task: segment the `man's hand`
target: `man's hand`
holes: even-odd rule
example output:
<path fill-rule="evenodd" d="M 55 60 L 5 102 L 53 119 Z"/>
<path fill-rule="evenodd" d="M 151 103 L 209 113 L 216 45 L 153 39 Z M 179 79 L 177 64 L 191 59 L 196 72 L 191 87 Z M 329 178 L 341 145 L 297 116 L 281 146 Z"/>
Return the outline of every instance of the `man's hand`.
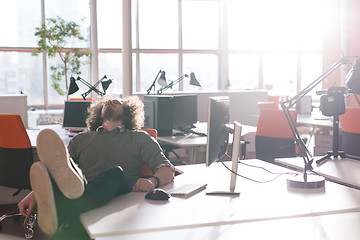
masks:
<path fill-rule="evenodd" d="M 152 178 L 147 179 L 145 178 L 139 178 L 135 185 L 134 184 L 133 191 L 136 192 L 146 192 L 150 191 L 154 189 L 157 183 L 156 184 L 156 179 Z"/>
<path fill-rule="evenodd" d="M 24 216 L 28 216 L 34 212 L 35 205 L 36 201 L 33 192 L 30 192 L 18 205 L 19 210 L 22 215 Z"/>

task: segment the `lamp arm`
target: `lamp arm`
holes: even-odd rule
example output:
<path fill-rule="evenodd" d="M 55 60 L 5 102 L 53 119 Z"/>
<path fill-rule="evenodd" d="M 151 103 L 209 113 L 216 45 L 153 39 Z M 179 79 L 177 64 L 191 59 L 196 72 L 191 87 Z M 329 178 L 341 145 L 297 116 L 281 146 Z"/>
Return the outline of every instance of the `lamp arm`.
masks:
<path fill-rule="evenodd" d="M 79 76 L 78 76 L 77 80 L 81 81 L 82 83 L 88 87 L 89 87 L 89 89 L 86 93 L 82 94 L 83 98 L 85 99 L 88 94 L 92 91 L 95 91 L 98 95 L 103 96 L 104 94 L 104 93 L 100 91 L 95 87 L 101 82 L 99 81 L 93 86 L 89 83 L 83 79 Z"/>
<path fill-rule="evenodd" d="M 316 79 L 306 87 L 297 94 L 297 95 L 290 99 L 283 102 L 288 104 L 288 108 L 289 108 L 293 107 L 296 103 L 298 101 L 304 96 L 308 93 L 324 80 L 325 80 L 327 76 L 328 76 L 333 72 L 339 67 L 343 64 L 345 64 L 349 63 L 349 61 L 347 57 L 343 57 L 335 63 L 325 72 Z"/>
<path fill-rule="evenodd" d="M 349 59 L 343 56 L 340 60 L 333 64 L 330 68 L 311 83 L 296 95 L 293 97 L 280 103 L 292 132 L 297 146 L 298 146 L 299 150 L 304 161 L 304 181 L 307 182 L 307 171 L 312 169 L 313 156 L 312 155 L 306 146 L 299 133 L 296 127 L 296 125 L 290 114 L 290 108 L 294 106 L 298 101 L 313 89 L 324 80 L 328 76 L 343 64 L 349 63 Z"/>
<path fill-rule="evenodd" d="M 92 91 L 94 90 L 95 91 L 100 95 L 101 95 L 101 96 L 105 94 L 105 92 L 102 92 L 96 88 L 102 81 L 104 78 L 104 77 L 98 81 L 91 87 L 90 88 L 85 94 L 84 92 L 85 97 Z M 94 89 L 95 87 L 96 89 L 96 90 Z"/>
<path fill-rule="evenodd" d="M 154 87 L 154 92 L 155 90 L 155 84 L 158 77 L 162 71 L 163 70 L 159 70 L 159 71 L 156 76 L 150 87 L 147 89 L 147 94 L 150 94 L 151 89 Z"/>
<path fill-rule="evenodd" d="M 92 85 L 83 79 L 79 76 L 78 76 L 76 80 L 77 80 L 81 82 L 85 85 L 90 88 L 92 87 Z"/>
<path fill-rule="evenodd" d="M 157 94 L 160 95 L 166 90 L 173 87 L 173 86 L 181 81 L 186 77 L 189 77 L 187 76 L 189 75 L 185 74 L 181 76 L 177 79 L 173 81 L 172 81 L 167 85 L 163 87 L 157 91 Z"/>
<path fill-rule="evenodd" d="M 292 117 L 291 118 L 290 110 L 287 106 L 282 103 L 281 104 L 282 107 L 288 123 L 289 125 L 295 140 L 296 145 L 297 145 L 302 156 L 304 161 L 305 166 L 304 173 L 308 170 L 312 170 L 312 166 L 311 165 L 313 161 L 313 157 L 312 155 L 306 146 L 300 135 L 298 131 L 295 123 Z"/>

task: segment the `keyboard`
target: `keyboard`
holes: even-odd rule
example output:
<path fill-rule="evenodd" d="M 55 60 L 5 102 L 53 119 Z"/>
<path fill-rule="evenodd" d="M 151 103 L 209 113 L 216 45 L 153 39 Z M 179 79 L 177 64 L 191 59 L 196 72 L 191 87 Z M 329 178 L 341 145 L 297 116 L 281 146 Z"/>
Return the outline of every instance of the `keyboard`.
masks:
<path fill-rule="evenodd" d="M 172 195 L 170 196 L 182 197 L 187 198 L 192 196 L 200 192 L 206 188 L 207 184 L 201 183 L 194 183 L 192 184 L 184 184 L 169 191 L 168 192 Z"/>
<path fill-rule="evenodd" d="M 190 133 L 191 133 L 201 136 L 207 136 L 207 134 L 201 131 L 191 130 L 190 129 Z"/>

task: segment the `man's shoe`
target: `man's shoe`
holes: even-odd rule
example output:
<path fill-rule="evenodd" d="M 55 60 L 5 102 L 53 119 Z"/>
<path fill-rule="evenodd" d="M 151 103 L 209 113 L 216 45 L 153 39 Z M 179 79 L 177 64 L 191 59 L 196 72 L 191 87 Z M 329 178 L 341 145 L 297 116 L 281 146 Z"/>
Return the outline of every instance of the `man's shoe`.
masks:
<path fill-rule="evenodd" d="M 43 232 L 49 235 L 53 235 L 57 231 L 58 227 L 58 223 L 57 214 L 54 195 L 53 189 L 50 177 L 47 169 L 45 165 L 40 162 L 36 162 L 31 166 L 30 173 L 30 178 L 32 190 L 35 196 L 36 201 L 37 205 L 37 211 L 38 223 L 40 227 Z"/>
<path fill-rule="evenodd" d="M 84 190 L 84 181 L 81 170 L 77 166 L 72 160 L 69 156 L 68 150 L 61 138 L 60 138 L 56 132 L 50 129 L 43 129 L 39 134 L 37 138 L 37 150 L 40 161 L 45 164 L 50 173 L 60 190 L 66 197 L 71 199 L 75 199 L 79 197 L 83 194 Z"/>

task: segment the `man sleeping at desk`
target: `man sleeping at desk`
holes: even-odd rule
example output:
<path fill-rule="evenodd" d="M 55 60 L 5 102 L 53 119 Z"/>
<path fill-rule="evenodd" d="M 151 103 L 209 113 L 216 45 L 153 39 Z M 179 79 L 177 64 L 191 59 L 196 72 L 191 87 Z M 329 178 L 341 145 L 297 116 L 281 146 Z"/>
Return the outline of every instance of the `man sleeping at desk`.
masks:
<path fill-rule="evenodd" d="M 54 239 L 90 239 L 78 218 L 81 213 L 97 208 L 106 204 L 115 197 L 133 191 L 149 191 L 174 180 L 174 167 L 164 155 L 158 143 L 147 133 L 139 130 L 143 123 L 144 114 L 142 101 L 133 96 L 122 100 L 106 97 L 90 106 L 87 124 L 90 131 L 78 134 L 72 138 L 67 149 L 61 138 L 54 131 L 47 129 L 41 131 L 37 139 L 37 150 L 40 161 L 33 164 L 30 171 L 30 176 L 32 191 L 18 205 L 21 214 L 27 216 L 35 212 L 35 204 L 40 228 Z M 146 178 L 141 177 L 141 166 L 145 163 L 154 174 Z"/>

